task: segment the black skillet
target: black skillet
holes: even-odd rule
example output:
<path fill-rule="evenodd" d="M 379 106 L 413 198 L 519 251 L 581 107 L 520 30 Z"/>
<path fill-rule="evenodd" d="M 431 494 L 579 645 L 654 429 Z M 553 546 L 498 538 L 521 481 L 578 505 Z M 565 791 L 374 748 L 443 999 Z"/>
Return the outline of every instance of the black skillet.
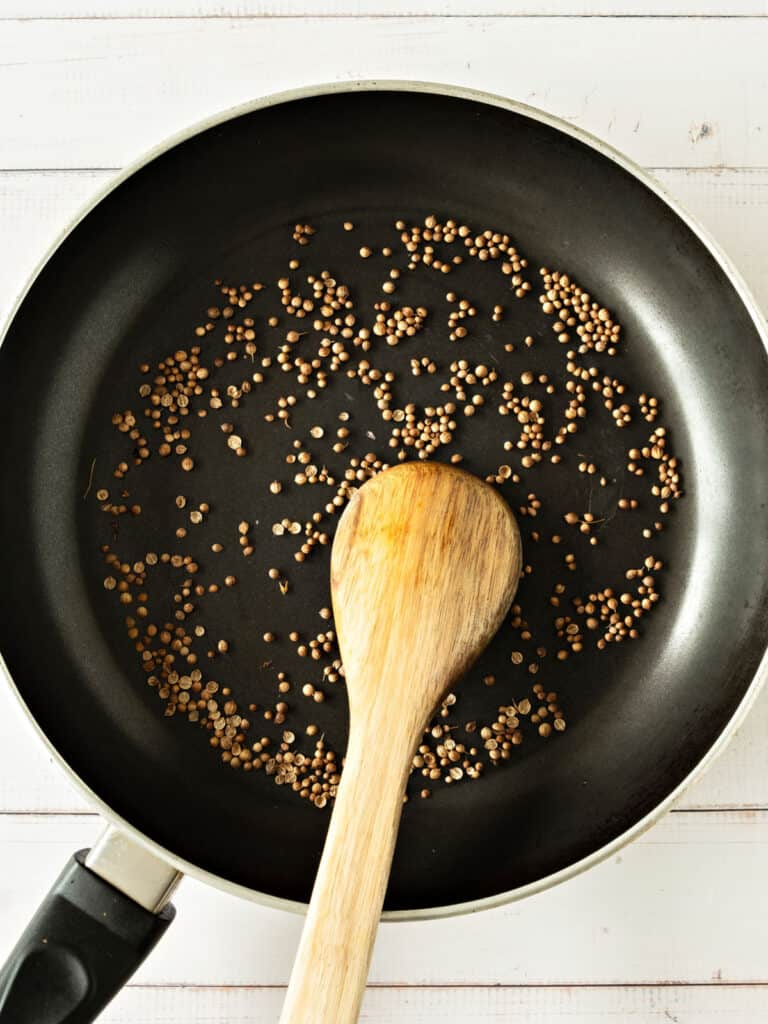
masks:
<path fill-rule="evenodd" d="M 109 539 L 110 526 L 86 488 L 95 457 L 93 486 L 104 486 L 123 440 L 109 425 L 110 415 L 136 392 L 136 365 L 195 342 L 190 329 L 216 295 L 210 280 L 269 280 L 293 256 L 353 268 L 360 302 L 378 299 L 386 261 L 354 259 L 359 244 L 398 244 L 391 222 L 435 213 L 510 232 L 532 264 L 564 268 L 616 312 L 624 327 L 622 354 L 602 368 L 663 397 L 663 421 L 683 462 L 685 493 L 660 536 L 642 543 L 631 515 L 615 519 L 599 552 L 607 575 L 627 565 L 628 552 L 650 551 L 668 563 L 661 604 L 644 624 L 642 641 L 544 666 L 547 686 L 559 690 L 570 728 L 550 742 L 525 742 L 513 762 L 476 783 L 450 787 L 406 807 L 385 908 L 403 916 L 430 916 L 487 906 L 546 887 L 601 859 L 651 822 L 723 743 L 756 693 L 768 632 L 768 472 L 768 368 L 764 326 L 748 293 L 725 259 L 656 185 L 612 149 L 539 112 L 499 99 L 444 87 L 383 83 L 310 90 L 258 102 L 186 134 L 133 169 L 96 202 L 50 256 L 16 309 L 0 352 L 0 407 L 3 411 L 0 603 L 0 647 L 22 702 L 61 762 L 117 828 L 91 859 L 92 871 L 73 860 L 0 974 L 0 1021 L 90 1021 L 132 971 L 173 915 L 166 898 L 177 868 L 252 897 L 297 907 L 308 899 L 328 817 L 277 787 L 262 773 L 233 772 L 220 765 L 198 729 L 162 715 L 162 704 L 143 682 L 116 602 L 102 590 L 98 546 Z M 231 637 L 234 621 L 244 623 L 229 668 L 244 700 L 263 703 L 275 689 L 264 660 L 291 657 L 264 647 L 264 628 L 284 634 L 298 618 L 327 601 L 325 555 L 287 597 L 262 586 L 267 566 L 289 563 L 292 549 L 270 532 L 276 506 L 266 483 L 284 472 L 282 428 L 265 426 L 262 413 L 283 386 L 277 374 L 237 416 L 254 448 L 245 460 L 222 456 L 219 441 L 202 437 L 187 492 L 211 503 L 223 525 L 244 515 L 259 522 L 251 564 L 233 554 L 227 568 L 243 577 L 205 619 Z M 622 455 L 626 441 L 648 435 L 645 423 L 623 436 L 596 415 L 578 450 L 599 455 L 612 486 L 596 494 L 583 474 L 544 465 L 506 496 L 516 508 L 530 487 L 545 498 L 541 532 L 563 531 L 545 497 L 566 487 L 577 509 L 632 492 Z M 532 350 L 505 356 L 489 317 L 479 320 L 461 355 L 492 362 L 511 375 L 563 361 L 534 297 L 512 306 L 514 334 L 541 338 Z M 166 542 L 180 519 L 173 503 L 180 476 L 152 459 L 131 482 L 143 516 L 121 525 L 121 544 L 137 552 Z M 526 694 L 531 680 L 509 663 L 510 635 L 498 638 L 460 690 L 467 719 L 493 706 L 479 678 L 493 669 L 499 703 Z M 535 547 L 536 574 L 520 591 L 534 627 L 550 628 L 545 596 L 562 571 L 562 548 Z M 296 410 L 295 435 L 345 407 L 362 427 L 370 415 L 370 392 L 335 383 L 327 402 Z M 497 415 L 478 419 L 459 446 L 475 473 L 506 461 Z M 498 299 L 498 277 L 467 266 L 449 280 L 484 308 Z M 346 704 L 338 688 L 321 711 L 325 733 L 343 750 Z M 443 315 L 420 336 L 418 353 L 447 359 Z M 424 274 L 409 299 L 441 302 L 447 282 Z M 295 221 L 312 221 L 319 233 L 305 250 L 290 239 Z M 571 542 L 589 587 L 587 544 L 577 533 Z M 361 443 L 386 455 L 379 419 L 379 436 Z M 298 703 L 296 723 L 321 714 Z M 524 522 L 524 547 L 532 562 L 531 522 Z M 304 488 L 289 511 L 308 511 Z M 429 400 L 419 377 L 415 400 Z M 394 349 L 381 362 L 408 356 Z"/>

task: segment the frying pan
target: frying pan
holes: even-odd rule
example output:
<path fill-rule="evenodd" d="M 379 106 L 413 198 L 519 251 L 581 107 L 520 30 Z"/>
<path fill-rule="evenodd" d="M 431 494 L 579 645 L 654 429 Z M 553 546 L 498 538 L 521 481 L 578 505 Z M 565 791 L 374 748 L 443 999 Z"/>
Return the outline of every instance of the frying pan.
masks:
<path fill-rule="evenodd" d="M 307 266 L 346 265 L 362 242 L 382 244 L 396 217 L 452 216 L 510 233 L 532 264 L 563 268 L 611 309 L 623 323 L 622 353 L 605 370 L 663 397 L 663 421 L 683 466 L 686 495 L 647 549 L 669 565 L 660 602 L 637 641 L 542 667 L 567 708 L 568 730 L 547 743 L 526 741 L 511 765 L 406 806 L 385 907 L 390 917 L 426 917 L 475 910 L 541 890 L 594 864 L 649 826 L 724 744 L 757 693 L 768 632 L 768 472 L 768 364 L 765 327 L 744 285 L 711 240 L 639 169 L 604 144 L 541 112 L 496 97 L 427 84 L 363 83 L 286 93 L 225 114 L 171 141 L 122 176 L 88 209 L 42 265 L 14 312 L 0 352 L 0 407 L 3 411 L 0 603 L 0 647 L 20 701 L 57 757 L 112 825 L 98 845 L 70 862 L 0 974 L 0 1018 L 17 1022 L 51 1020 L 90 1021 L 132 971 L 174 916 L 167 898 L 181 871 L 247 896 L 297 911 L 308 898 L 328 819 L 259 772 L 247 775 L 221 766 L 198 728 L 165 717 L 139 670 L 117 604 L 104 594 L 98 549 L 112 529 L 92 496 L 82 498 L 94 464 L 93 486 L 105 484 L 123 442 L 108 424 L 136 388 L 136 365 L 193 342 L 191 328 L 215 296 L 211 280 L 275 280 L 275 270 L 297 254 Z M 237 674 L 242 700 L 263 704 L 274 685 L 261 636 L 268 627 L 283 636 L 306 609 L 328 603 L 325 555 L 288 596 L 257 590 L 267 568 L 291 556 L 269 529 L 275 507 L 267 487 L 286 445 L 262 417 L 282 388 L 277 375 L 239 416 L 261 441 L 246 460 L 222 458 L 213 440 L 199 439 L 199 466 L 185 488 L 230 523 L 244 516 L 258 521 L 253 565 L 226 563 L 243 581 L 205 614 L 211 632 L 237 629 L 236 658 L 216 672 Z M 162 550 L 177 523 L 178 478 L 153 459 L 127 485 L 142 502 L 142 516 L 121 525 L 119 547 Z M 500 704 L 523 695 L 531 683 L 509 663 L 510 636 L 500 634 L 458 691 L 467 719 L 489 707 L 481 676 L 494 670 Z M 610 503 L 633 486 L 624 471 L 625 444 L 649 433 L 643 423 L 624 434 L 595 417 L 578 449 L 600 455 Z M 523 519 L 525 554 L 537 565 L 519 593 L 535 631 L 550 621 L 544 598 L 562 570 L 562 549 L 535 544 Z M 542 339 L 528 354 L 508 356 L 510 375 L 563 361 L 534 298 L 514 306 L 515 330 Z M 543 465 L 507 498 L 515 508 L 528 489 L 599 502 L 583 475 Z M 607 577 L 627 566 L 627 552 L 640 550 L 637 521 L 625 515 L 612 521 L 601 556 Z M 488 452 L 501 449 L 498 416 L 479 417 L 461 447 L 467 469 L 487 473 Z M 296 437 L 321 415 L 346 408 L 364 424 L 366 394 L 334 384 L 324 410 L 297 412 Z M 339 687 L 323 709 L 323 729 L 343 751 L 347 707 Z M 354 283 L 366 303 L 381 298 L 382 262 L 355 262 Z M 495 294 L 480 269 L 450 280 L 485 309 Z M 477 328 L 465 352 L 503 363 L 490 323 Z M 446 360 L 444 330 L 438 318 L 420 337 L 419 353 Z M 295 221 L 318 225 L 316 241 L 300 250 L 290 238 Z M 427 306 L 444 293 L 446 281 L 424 281 Z M 542 532 L 562 527 L 547 516 L 545 499 Z M 357 225 L 347 238 L 339 223 L 347 218 Z M 298 706 L 296 732 L 310 718 Z M 381 436 L 364 445 L 386 450 Z"/>

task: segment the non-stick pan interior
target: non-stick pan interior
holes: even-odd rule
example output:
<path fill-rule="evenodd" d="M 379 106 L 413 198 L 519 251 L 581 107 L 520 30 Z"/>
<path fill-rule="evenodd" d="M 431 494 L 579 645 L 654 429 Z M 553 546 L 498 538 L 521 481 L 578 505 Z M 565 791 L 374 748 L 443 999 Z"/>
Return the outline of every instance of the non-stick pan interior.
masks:
<path fill-rule="evenodd" d="M 569 728 L 549 741 L 526 740 L 509 763 L 475 783 L 447 786 L 406 806 L 387 902 L 390 910 L 455 904 L 511 890 L 573 864 L 628 829 L 668 795 L 707 752 L 745 693 L 764 649 L 766 634 L 766 463 L 768 365 L 759 332 L 729 278 L 701 241 L 654 192 L 597 150 L 530 116 L 467 99 L 391 90 L 325 94 L 256 110 L 211 127 L 151 161 L 104 198 L 58 249 L 26 296 L 0 352 L 0 400 L 4 422 L 0 647 L 25 701 L 58 750 L 86 783 L 117 812 L 175 854 L 223 878 L 281 898 L 307 899 L 329 817 L 258 773 L 244 774 L 222 766 L 199 728 L 163 717 L 163 704 L 145 683 L 123 623 L 123 608 L 103 589 L 99 545 L 111 542 L 132 557 L 168 548 L 181 517 L 172 500 L 180 492 L 213 508 L 198 537 L 229 542 L 220 566 L 241 579 L 205 611 L 209 634 L 232 638 L 232 653 L 215 671 L 246 702 L 275 702 L 274 669 L 283 666 L 299 686 L 313 671 L 286 646 L 264 644 L 263 631 L 323 628 L 315 610 L 327 603 L 327 548 L 306 569 L 292 565 L 293 545 L 271 534 L 271 523 L 284 514 L 302 519 L 318 504 L 312 488 L 288 488 L 277 504 L 267 483 L 286 474 L 284 428 L 262 420 L 286 385 L 277 372 L 237 412 L 236 422 L 250 442 L 247 458 L 234 458 L 210 431 L 196 441 L 196 468 L 184 485 L 156 458 L 125 482 L 143 514 L 121 519 L 117 541 L 93 497 L 83 498 L 94 458 L 94 486 L 111 486 L 109 473 L 125 444 L 109 420 L 137 392 L 136 366 L 195 343 L 194 326 L 217 296 L 211 280 L 274 281 L 294 256 L 306 271 L 352 267 L 356 303 L 369 311 L 381 297 L 384 261 L 356 259 L 359 245 L 398 245 L 392 222 L 435 214 L 509 232 L 532 266 L 562 268 L 616 312 L 624 327 L 621 355 L 597 365 L 663 397 L 663 422 L 683 463 L 685 493 L 660 536 L 643 543 L 631 515 L 614 522 L 598 550 L 576 534 L 562 547 L 531 541 L 530 531 L 561 532 L 562 489 L 570 488 L 575 506 L 610 515 L 619 494 L 632 492 L 623 454 L 628 437 L 596 415 L 577 451 L 597 457 L 613 485 L 601 491 L 575 467 L 542 465 L 503 491 L 515 510 L 533 490 L 544 502 L 540 518 L 522 522 L 526 557 L 535 570 L 519 592 L 533 626 L 552 630 L 545 597 L 564 572 L 563 555 L 574 550 L 588 590 L 592 550 L 609 576 L 627 565 L 627 551 L 654 554 L 668 563 L 660 602 L 636 643 L 541 664 L 541 681 L 560 694 Z M 546 370 L 563 383 L 563 356 L 534 295 L 509 309 L 511 340 L 536 335 L 535 348 L 506 354 L 487 315 L 460 351 L 449 348 L 442 315 L 419 336 L 418 355 L 489 362 L 514 379 L 523 369 Z M 467 720 L 529 692 L 532 679 L 509 661 L 513 636 L 503 631 L 458 691 Z M 347 410 L 367 449 L 387 457 L 386 440 L 368 389 L 338 377 L 321 403 L 301 402 L 292 418 L 295 437 Z M 493 413 L 455 445 L 475 473 L 505 462 L 503 421 Z M 336 748 L 344 749 L 346 702 L 338 685 L 321 708 L 296 699 L 292 729 L 316 719 Z M 499 287 L 480 267 L 465 267 L 449 281 L 487 311 Z M 440 274 L 422 274 L 402 283 L 397 301 L 438 305 L 447 288 Z M 223 531 L 242 517 L 254 521 L 255 554 L 246 561 Z M 404 348 L 376 352 L 376 366 L 402 366 L 412 355 Z M 430 402 L 429 380 L 404 373 L 415 402 Z M 305 249 L 291 239 L 295 222 L 312 222 L 318 233 Z M 266 579 L 273 564 L 297 581 L 286 596 Z M 480 679 L 490 671 L 498 677 L 492 697 Z"/>

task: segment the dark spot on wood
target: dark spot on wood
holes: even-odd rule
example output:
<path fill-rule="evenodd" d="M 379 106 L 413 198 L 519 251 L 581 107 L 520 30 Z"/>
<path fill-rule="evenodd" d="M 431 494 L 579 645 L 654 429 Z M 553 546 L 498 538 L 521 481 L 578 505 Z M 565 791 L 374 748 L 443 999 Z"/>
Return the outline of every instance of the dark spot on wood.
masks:
<path fill-rule="evenodd" d="M 712 137 L 716 131 L 716 125 L 706 122 L 693 125 L 689 132 L 690 139 L 695 144 L 701 141 Z"/>

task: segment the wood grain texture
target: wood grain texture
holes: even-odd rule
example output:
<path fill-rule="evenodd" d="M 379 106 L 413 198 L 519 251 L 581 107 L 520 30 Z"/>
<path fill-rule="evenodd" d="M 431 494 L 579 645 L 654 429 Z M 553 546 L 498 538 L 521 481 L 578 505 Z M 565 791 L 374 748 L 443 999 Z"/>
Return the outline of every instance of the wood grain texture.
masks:
<path fill-rule="evenodd" d="M 540 4 L 529 0 L 403 0 L 320 0 L 316 4 L 306 0 L 237 0 L 224 4 L 216 0 L 165 0 L 157 4 L 137 0 L 6 0 L 0 11 L 0 19 L 129 17 L 134 18 L 179 17 L 342 17 L 383 16 L 392 17 L 455 16 L 459 17 L 516 16 L 622 16 L 626 17 L 671 16 L 720 16 L 739 17 L 765 15 L 768 11 L 765 0 L 669 0 L 541 0 Z"/>
<path fill-rule="evenodd" d="M 767 310 L 768 300 L 768 183 L 764 83 L 765 24 L 739 17 L 766 14 L 765 0 L 486 0 L 246 0 L 3 0 L 0 18 L 51 18 L 63 21 L 0 25 L 0 168 L 118 166 L 155 141 L 225 105 L 298 82 L 382 73 L 458 81 L 507 92 L 572 118 L 645 163 L 665 166 L 656 175 L 722 242 Z M 433 1021 L 617 1024 L 756 1024 L 768 1018 L 765 871 L 768 855 L 765 813 L 723 813 L 714 807 L 768 808 L 768 692 L 764 694 L 728 750 L 678 806 L 708 808 L 707 813 L 675 813 L 611 862 L 533 901 L 455 921 L 383 927 L 374 957 L 372 979 L 398 985 L 367 991 L 363 1020 L 429 1024 Z M 275 1021 L 301 922 L 186 881 L 176 899 L 180 918 L 137 979 L 142 984 L 121 994 L 105 1015 L 106 1024 L 262 1024 Z M 65 859 L 101 831 L 97 816 L 60 814 L 86 807 L 0 688 L 0 958 L 10 947 Z M 110 172 L 0 174 L 0 316 L 58 227 Z M 434 14 L 407 28 L 392 18 L 350 29 L 336 20 L 356 15 Z M 644 15 L 733 15 L 725 31 L 713 23 Z M 567 15 L 563 18 L 512 18 L 487 24 L 488 15 Z M 277 13 L 284 22 L 278 31 L 253 16 Z M 51 810 L 54 815 L 3 815 L 2 810 Z M 63 25 L 64 19 L 93 17 L 110 21 Z M 169 24 L 156 16 L 211 18 Z M 307 12 L 317 17 L 308 27 L 296 20 Z M 610 19 L 572 17 L 580 14 L 629 16 Z M 143 25 L 109 18 L 151 18 Z"/>
<path fill-rule="evenodd" d="M 226 108 L 278 90 L 320 82 L 380 77 L 448 81 L 505 95 L 545 109 L 600 136 L 646 166 L 768 166 L 768 78 L 763 71 L 768 35 L 768 19 L 558 18 L 453 18 L 251 19 L 196 19 L 7 21 L 0 33 L 0 168 L 103 167 L 122 166 L 175 131 Z"/>
<path fill-rule="evenodd" d="M 682 983 L 768 983 L 768 889 L 765 885 L 765 866 L 768 859 L 768 812 L 689 812 L 668 814 L 655 828 L 607 862 L 561 886 L 515 904 L 449 921 L 389 922 L 380 927 L 370 973 L 370 983 L 391 985 L 556 986 Z M 300 917 L 252 904 L 187 878 L 174 897 L 178 919 L 135 977 L 137 984 L 252 985 L 285 985 L 303 922 Z M 96 816 L 0 816 L 0 957 L 5 956 L 71 852 L 92 843 L 101 829 Z"/>
<path fill-rule="evenodd" d="M 520 533 L 511 509 L 497 490 L 465 471 L 436 462 L 411 461 L 393 467 L 370 480 L 353 495 L 337 526 L 331 556 L 331 589 L 336 630 L 346 672 L 346 685 L 354 728 L 369 729 L 368 721 L 399 708 L 391 729 L 378 726 L 385 736 L 401 730 L 414 740 L 421 735 L 426 720 L 449 687 L 462 676 L 495 633 L 510 606 L 522 571 Z M 402 663 L 410 666 L 407 674 L 398 670 Z"/>
<path fill-rule="evenodd" d="M 586 988 L 561 987 L 517 988 L 449 987 L 445 988 L 371 987 L 366 992 L 360 1020 L 372 1024 L 451 1024 L 501 1024 L 508 1021 L 520 1021 L 524 1024 L 678 1024 L 757 1024 L 764 1019 L 768 1002 L 768 991 L 759 986 L 674 986 Z M 102 1017 L 103 1024 L 209 1024 L 274 1024 L 285 992 L 280 988 L 153 988 L 133 986 L 122 992 Z"/>
<path fill-rule="evenodd" d="M 331 590 L 335 624 L 350 707 L 350 736 L 342 778 L 281 1018 L 281 1024 L 353 1024 L 357 1021 L 390 870 L 412 758 L 427 721 L 442 697 L 483 651 L 509 609 L 522 571 L 520 535 L 512 510 L 494 488 L 462 470 L 437 463 L 414 461 L 390 468 L 364 484 L 351 499 L 337 526 L 331 554 Z"/>

